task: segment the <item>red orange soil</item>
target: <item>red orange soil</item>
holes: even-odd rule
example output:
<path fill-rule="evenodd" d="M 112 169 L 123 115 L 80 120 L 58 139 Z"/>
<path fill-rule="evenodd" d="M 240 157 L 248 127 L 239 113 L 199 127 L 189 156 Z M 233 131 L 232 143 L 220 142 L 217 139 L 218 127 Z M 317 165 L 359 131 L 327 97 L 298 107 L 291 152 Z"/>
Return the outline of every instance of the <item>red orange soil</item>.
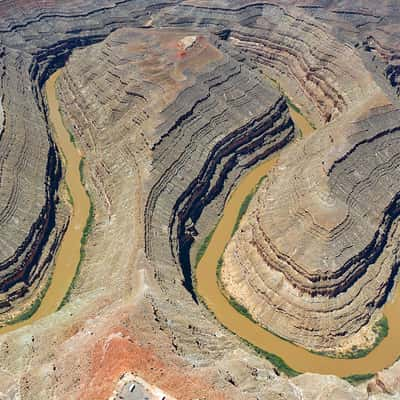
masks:
<path fill-rule="evenodd" d="M 140 376 L 150 383 L 155 384 L 163 390 L 173 395 L 178 399 L 202 398 L 213 399 L 226 399 L 227 397 L 212 388 L 208 382 L 194 373 L 183 373 L 178 370 L 175 363 L 168 364 L 159 358 L 151 346 L 143 345 L 136 342 L 122 326 L 111 330 L 109 334 L 97 342 L 92 354 L 92 368 L 89 373 L 88 384 L 82 392 L 80 398 L 84 400 L 99 398 L 105 399 L 111 396 L 113 390 L 121 375 L 125 372 L 130 371 Z"/>

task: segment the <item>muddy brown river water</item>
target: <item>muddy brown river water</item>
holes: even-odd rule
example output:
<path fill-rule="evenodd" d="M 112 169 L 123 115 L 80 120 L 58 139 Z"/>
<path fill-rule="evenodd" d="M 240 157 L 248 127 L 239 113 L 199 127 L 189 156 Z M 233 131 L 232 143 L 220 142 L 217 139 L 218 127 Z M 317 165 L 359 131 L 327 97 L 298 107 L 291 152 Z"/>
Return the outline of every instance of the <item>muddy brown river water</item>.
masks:
<path fill-rule="evenodd" d="M 222 217 L 218 224 L 205 253 L 199 263 L 196 272 L 198 292 L 219 321 L 232 332 L 261 349 L 279 356 L 292 368 L 300 372 L 311 372 L 344 376 L 376 372 L 394 363 L 400 352 L 400 296 L 398 288 L 390 302 L 385 305 L 384 311 L 389 323 L 389 333 L 379 346 L 365 357 L 358 359 L 334 359 L 311 353 L 305 349 L 288 342 L 267 331 L 235 310 L 221 292 L 217 280 L 216 270 L 218 261 L 230 239 L 232 230 L 241 205 L 245 198 L 255 187 L 261 178 L 267 175 L 279 160 L 277 154 L 254 168 L 242 178 L 228 200 Z M 32 317 L 18 323 L 0 328 L 0 333 L 8 332 L 32 323 L 56 311 L 69 288 L 76 272 L 80 257 L 81 239 L 89 213 L 90 201 L 80 178 L 79 166 L 82 156 L 78 148 L 71 142 L 69 133 L 64 126 L 56 93 L 56 81 L 62 71 L 58 70 L 49 79 L 46 84 L 46 92 L 49 109 L 49 117 L 53 126 L 55 141 L 64 158 L 65 178 L 73 200 L 73 210 L 69 225 L 66 231 L 56 256 L 54 270 L 51 283 L 38 309 Z M 291 114 L 293 119 L 305 137 L 314 131 L 305 118 L 292 109 Z"/>
<path fill-rule="evenodd" d="M 312 353 L 303 348 L 282 339 L 276 336 L 241 314 L 232 306 L 220 290 L 217 279 L 217 263 L 230 239 L 233 228 L 241 205 L 248 194 L 254 189 L 261 178 L 267 175 L 277 163 L 279 155 L 277 154 L 257 166 L 241 179 L 238 185 L 229 198 L 226 204 L 221 218 L 210 241 L 206 251 L 197 266 L 196 273 L 198 292 L 210 310 L 223 325 L 235 334 L 263 350 L 281 357 L 289 367 L 300 372 L 311 372 L 325 374 L 332 374 L 344 377 L 352 375 L 373 373 L 388 367 L 394 363 L 400 354 L 400 297 L 398 287 L 392 300 L 383 309 L 389 323 L 389 334 L 380 344 L 365 357 L 357 359 L 335 359 Z M 305 118 L 300 114 L 290 109 L 291 116 L 297 126 L 305 137 L 313 133 L 313 129 Z"/>
<path fill-rule="evenodd" d="M 50 77 L 46 83 L 46 94 L 49 110 L 49 118 L 53 128 L 53 136 L 58 148 L 62 154 L 64 159 L 65 180 L 73 200 L 73 211 L 66 231 L 62 240 L 55 259 L 55 264 L 50 285 L 44 296 L 40 305 L 36 312 L 29 318 L 20 322 L 0 328 L 0 333 L 8 332 L 23 326 L 28 325 L 39 319 L 49 315 L 57 310 L 68 290 L 71 284 L 77 268 L 80 258 L 81 238 L 88 218 L 90 206 L 90 201 L 87 193 L 81 181 L 79 167 L 82 156 L 78 148 L 71 142 L 69 133 L 65 127 L 59 109 L 59 104 L 56 92 L 56 82 L 63 70 L 59 70 Z"/>

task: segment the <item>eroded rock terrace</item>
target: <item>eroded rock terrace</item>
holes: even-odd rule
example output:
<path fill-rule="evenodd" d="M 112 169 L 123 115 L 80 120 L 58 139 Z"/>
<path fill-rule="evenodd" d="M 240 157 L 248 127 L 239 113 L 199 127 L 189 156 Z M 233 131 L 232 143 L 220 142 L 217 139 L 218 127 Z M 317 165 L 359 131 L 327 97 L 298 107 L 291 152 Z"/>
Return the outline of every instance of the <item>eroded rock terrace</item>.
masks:
<path fill-rule="evenodd" d="M 340 335 L 349 336 L 369 321 L 386 298 L 396 271 L 397 244 L 398 106 L 398 31 L 399 9 L 395 2 L 363 2 L 271 1 L 74 1 L 0 1 L 1 60 L 0 213 L 1 310 L 5 317 L 21 308 L 21 301 L 33 301 L 52 269 L 54 254 L 69 214 L 57 197 L 61 192 L 60 156 L 55 148 L 45 114 L 42 87 L 49 74 L 64 63 L 76 47 L 88 48 L 74 52 L 61 81 L 59 94 L 65 116 L 85 154 L 87 183 L 96 204 L 96 224 L 77 286 L 73 292 L 70 305 L 44 321 L 1 338 L 1 390 L 34 399 L 54 394 L 59 398 L 88 398 L 95 396 L 95 384 L 101 383 L 101 394 L 110 393 L 122 370 L 107 368 L 116 363 L 106 350 L 109 344 L 122 350 L 120 368 L 139 368 L 145 379 L 182 383 L 182 399 L 201 389 L 210 398 L 257 398 L 314 398 L 310 386 L 322 387 L 320 395 L 331 399 L 333 393 L 364 400 L 366 388 L 354 389 L 342 380 L 307 375 L 288 381 L 216 323 L 207 311 L 192 300 L 192 266 L 199 244 L 209 232 L 238 178 L 250 167 L 291 140 L 294 132 L 282 94 L 263 79 L 266 72 L 318 127 L 329 124 L 304 144 L 301 154 L 290 150 L 282 156 L 282 166 L 261 189 L 246 219 L 226 254 L 233 260 L 225 283 L 253 312 L 268 327 L 309 347 L 322 348 L 321 336 L 328 337 L 327 345 L 337 345 Z M 150 368 L 157 357 L 176 366 L 175 375 L 157 375 L 132 358 L 145 343 L 152 348 L 148 351 Z M 372 392 L 398 392 L 396 365 L 368 386 Z M 137 27 L 140 31 L 120 30 L 111 35 L 102 45 L 90 46 L 122 27 Z M 252 288 L 234 280 L 245 274 L 253 277 Z M 107 379 L 95 367 L 101 358 Z M 171 30 L 159 37 L 151 27 Z M 257 260 L 258 268 L 248 263 L 249 259 Z M 290 215 L 281 216 L 284 204 Z M 251 307 L 255 299 L 264 307 Z M 243 246 L 242 239 L 248 239 L 251 246 Z"/>
<path fill-rule="evenodd" d="M 257 195 L 250 214 L 226 251 L 223 273 L 223 282 L 231 295 L 245 304 L 257 319 L 278 334 L 305 346 L 322 350 L 340 345 L 342 339 L 355 333 L 370 320 L 375 311 L 385 303 L 398 271 L 397 259 L 398 255 L 397 236 L 399 157 L 399 112 L 376 87 L 377 92 L 361 105 L 306 140 L 300 150 L 288 150 L 284 155 L 278 169 Z"/>

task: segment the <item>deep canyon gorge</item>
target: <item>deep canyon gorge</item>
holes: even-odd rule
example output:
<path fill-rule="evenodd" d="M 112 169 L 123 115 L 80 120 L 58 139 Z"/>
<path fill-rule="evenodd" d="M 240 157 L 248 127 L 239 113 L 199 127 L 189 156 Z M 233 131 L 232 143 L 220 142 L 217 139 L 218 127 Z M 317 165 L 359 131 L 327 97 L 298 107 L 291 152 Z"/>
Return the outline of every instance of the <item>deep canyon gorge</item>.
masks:
<path fill-rule="evenodd" d="M 400 30 L 400 6 L 394 1 L 354 1 L 146 0 L 40 1 L 0 0 L 0 91 L 0 399 L 118 399 L 132 381 L 156 398 L 179 399 L 397 399 L 400 395 L 400 338 L 398 280 L 400 189 Z"/>

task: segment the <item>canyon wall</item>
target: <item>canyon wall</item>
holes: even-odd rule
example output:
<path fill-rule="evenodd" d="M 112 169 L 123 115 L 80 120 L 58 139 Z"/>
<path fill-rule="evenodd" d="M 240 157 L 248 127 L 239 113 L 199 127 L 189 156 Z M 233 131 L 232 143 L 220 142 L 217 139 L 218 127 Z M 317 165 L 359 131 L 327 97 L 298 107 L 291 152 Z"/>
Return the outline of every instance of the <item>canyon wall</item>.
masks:
<path fill-rule="evenodd" d="M 231 190 L 246 170 L 293 140 L 295 133 L 281 89 L 319 128 L 298 153 L 289 148 L 282 154 L 282 165 L 260 189 L 243 224 L 227 250 L 224 282 L 228 291 L 246 305 L 263 324 L 298 343 L 318 349 L 339 344 L 339 339 L 359 332 L 386 300 L 396 273 L 398 186 L 397 140 L 398 130 L 397 5 L 387 1 L 375 11 L 373 2 L 337 2 L 165 1 L 40 2 L 0 1 L 2 126 L 0 137 L 0 244 L 0 305 L 4 320 L 36 298 L 39 286 L 50 276 L 56 248 L 68 219 L 68 209 L 59 198 L 62 193 L 61 155 L 56 151 L 47 120 L 43 84 L 52 71 L 68 62 L 58 88 L 62 112 L 85 157 L 85 182 L 93 198 L 96 212 L 94 228 L 70 303 L 57 313 L 25 329 L 1 336 L 1 385 L 25 398 L 94 398 L 100 389 L 109 395 L 122 372 L 135 369 L 149 381 L 170 388 L 175 397 L 242 398 L 313 398 L 311 387 L 319 386 L 326 399 L 334 393 L 353 398 L 367 398 L 367 386 L 355 389 L 342 380 L 307 375 L 289 380 L 218 324 L 197 298 L 193 286 L 193 269 L 199 245 L 213 227 Z M 370 387 L 376 392 L 398 392 L 391 378 L 397 371 L 395 366 Z"/>

